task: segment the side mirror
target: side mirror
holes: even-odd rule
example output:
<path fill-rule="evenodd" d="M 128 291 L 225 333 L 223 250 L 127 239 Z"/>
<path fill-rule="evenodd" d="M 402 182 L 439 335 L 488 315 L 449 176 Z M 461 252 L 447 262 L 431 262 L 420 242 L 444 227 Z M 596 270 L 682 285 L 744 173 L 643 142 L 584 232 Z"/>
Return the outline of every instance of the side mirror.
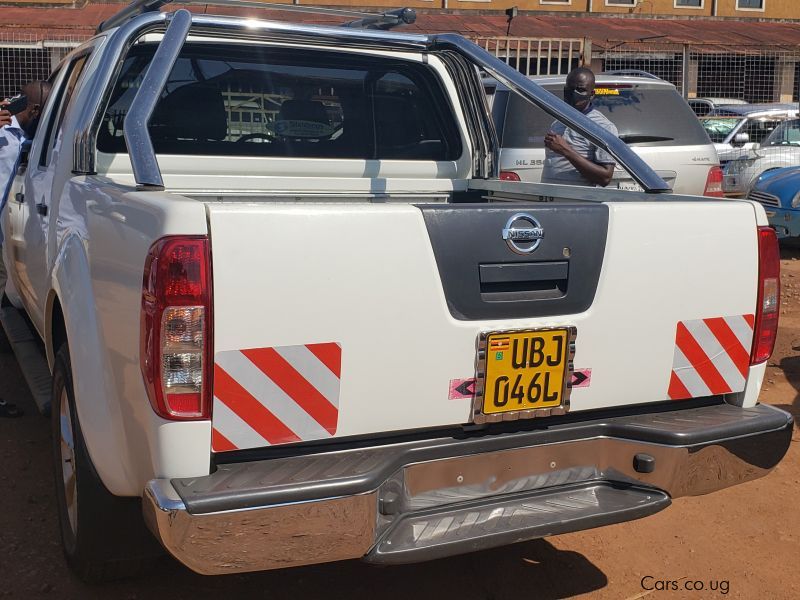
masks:
<path fill-rule="evenodd" d="M 734 140 L 735 143 L 744 144 L 749 142 L 750 140 L 749 135 L 746 133 L 739 133 L 735 135 Z"/>

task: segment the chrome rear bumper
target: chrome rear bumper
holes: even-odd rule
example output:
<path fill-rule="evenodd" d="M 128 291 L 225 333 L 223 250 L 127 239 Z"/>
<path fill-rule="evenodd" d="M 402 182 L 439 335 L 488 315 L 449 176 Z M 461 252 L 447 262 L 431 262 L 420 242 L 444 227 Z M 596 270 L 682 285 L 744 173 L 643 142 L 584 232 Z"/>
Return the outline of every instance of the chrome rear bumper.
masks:
<path fill-rule="evenodd" d="M 147 524 L 170 553 L 198 573 L 213 574 L 262 570 L 357 558 L 383 563 L 413 562 L 639 518 L 665 508 L 673 498 L 707 493 L 766 475 L 781 459 L 789 446 L 793 420 L 787 413 L 766 405 L 745 409 L 723 404 L 678 410 L 662 410 L 643 414 L 578 421 L 567 419 L 535 424 L 540 429 L 418 441 L 221 466 L 213 474 L 202 478 L 149 481 L 142 503 Z"/>

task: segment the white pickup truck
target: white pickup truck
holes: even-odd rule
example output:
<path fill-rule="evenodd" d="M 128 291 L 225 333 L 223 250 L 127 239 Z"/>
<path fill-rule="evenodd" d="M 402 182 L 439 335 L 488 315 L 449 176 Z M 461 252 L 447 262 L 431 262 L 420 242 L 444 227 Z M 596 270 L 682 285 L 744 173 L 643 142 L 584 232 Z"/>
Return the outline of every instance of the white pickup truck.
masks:
<path fill-rule="evenodd" d="M 233 573 L 349 559 L 389 564 L 424 560 L 643 517 L 667 507 L 674 498 L 707 493 L 765 475 L 781 460 L 791 439 L 792 418 L 757 399 L 777 330 L 779 267 L 775 235 L 758 203 L 677 196 L 622 143 L 497 59 L 457 35 L 408 35 L 359 27 L 317 27 L 239 17 L 159 11 L 161 0 L 141 0 L 110 20 L 59 65 L 36 137 L 17 174 L 3 218 L 12 307 L 2 311 L 4 325 L 44 411 L 51 410 L 58 506 L 66 558 L 79 575 L 92 581 L 131 573 L 162 548 L 200 574 Z M 479 69 L 608 150 L 646 192 L 634 192 L 501 181 L 497 177 L 497 145 Z M 46 354 L 46 372 L 36 376 L 36 347 Z"/>

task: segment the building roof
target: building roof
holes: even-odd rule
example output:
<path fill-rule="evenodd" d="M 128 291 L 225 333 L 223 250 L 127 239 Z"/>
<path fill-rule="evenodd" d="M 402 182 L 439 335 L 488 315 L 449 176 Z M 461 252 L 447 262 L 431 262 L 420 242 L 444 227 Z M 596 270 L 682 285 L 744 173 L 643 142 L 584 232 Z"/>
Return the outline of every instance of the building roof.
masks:
<path fill-rule="evenodd" d="M 745 21 L 726 19 L 665 19 L 625 18 L 605 16 L 572 16 L 521 14 L 512 20 L 509 35 L 513 37 L 538 38 L 589 38 L 598 49 L 627 49 L 645 44 L 663 46 L 690 43 L 706 52 L 723 52 L 746 53 L 748 48 L 768 46 L 796 50 L 800 47 L 800 25 L 790 22 Z M 3 7 L 3 29 L 0 41 L 15 35 L 28 36 L 35 40 L 89 37 L 98 24 L 120 10 L 125 4 L 88 3 L 81 7 Z M 416 23 L 396 30 L 412 33 L 458 32 L 470 38 L 507 36 L 508 20 L 504 14 L 477 14 L 473 12 L 419 11 Z M 337 17 L 261 9 L 236 9 L 211 6 L 207 12 L 219 14 L 245 15 L 277 20 L 337 25 L 342 20 Z M 203 5 L 191 7 L 196 11 Z"/>

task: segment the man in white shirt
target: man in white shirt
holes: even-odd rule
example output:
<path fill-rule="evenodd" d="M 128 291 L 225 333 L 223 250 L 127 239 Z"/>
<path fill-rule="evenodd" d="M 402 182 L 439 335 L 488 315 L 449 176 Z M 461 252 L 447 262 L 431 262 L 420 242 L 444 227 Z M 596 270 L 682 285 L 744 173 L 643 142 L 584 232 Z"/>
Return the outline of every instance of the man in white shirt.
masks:
<path fill-rule="evenodd" d="M 26 139 L 32 139 L 34 133 L 40 117 L 42 107 L 50 90 L 50 82 L 42 81 L 32 81 L 22 86 L 21 91 L 27 98 L 27 105 L 23 110 L 15 115 L 10 114 L 5 108 L 7 101 L 0 104 L 0 162 L 0 223 L 2 223 L 2 212 L 8 199 L 8 194 L 18 163 L 21 146 Z M 0 226 L 0 303 L 4 295 L 7 273 L 2 257 L 3 231 Z"/>
<path fill-rule="evenodd" d="M 3 303 L 7 274 L 2 251 L 3 238 L 2 223 L 2 213 L 5 206 L 12 181 L 18 166 L 22 144 L 28 139 L 32 139 L 39 121 L 42 107 L 50 90 L 49 81 L 33 81 L 22 86 L 21 91 L 27 98 L 27 106 L 20 112 L 13 116 L 6 108 L 8 101 L 0 103 L 0 153 L 0 306 Z M 0 399 L 0 416 L 12 417 L 21 416 L 22 412 L 19 408 Z"/>
<path fill-rule="evenodd" d="M 542 183 L 553 183 L 588 186 L 607 186 L 613 177 L 615 161 L 612 156 L 560 122 L 555 120 L 545 137 L 546 157 L 542 177 Z M 601 112 L 593 107 L 592 103 L 595 87 L 595 77 L 592 71 L 584 66 L 572 70 L 568 75 L 564 90 L 565 101 L 601 127 L 618 136 L 618 130 Z"/>

